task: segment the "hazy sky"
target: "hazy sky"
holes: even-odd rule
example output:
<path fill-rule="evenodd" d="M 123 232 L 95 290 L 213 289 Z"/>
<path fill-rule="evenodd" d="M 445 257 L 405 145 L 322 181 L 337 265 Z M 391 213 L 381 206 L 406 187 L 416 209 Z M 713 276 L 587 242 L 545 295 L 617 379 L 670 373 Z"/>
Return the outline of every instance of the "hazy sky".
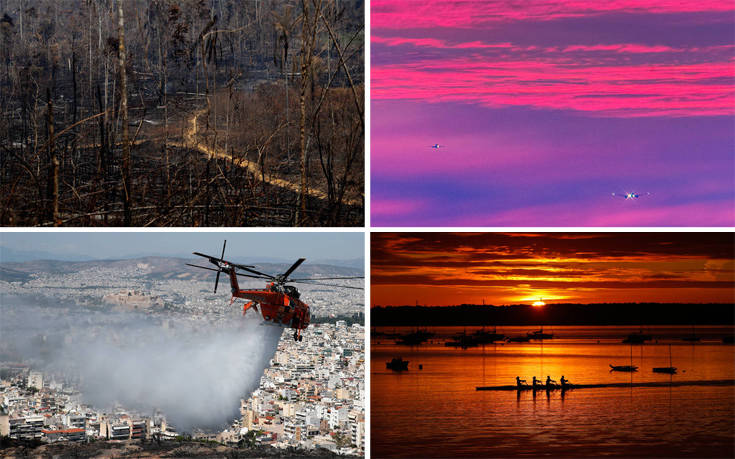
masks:
<path fill-rule="evenodd" d="M 526 1 L 374 0 L 371 4 L 371 202 L 372 224 L 379 226 L 731 226 L 735 224 L 735 114 L 735 20 L 735 2 L 700 0 Z M 635 201 L 613 197 L 612 192 L 652 193 Z M 436 143 L 447 146 L 439 151 L 428 147 Z"/>
<path fill-rule="evenodd" d="M 0 237 L 0 247 L 21 251 L 46 252 L 62 257 L 72 254 L 81 255 L 92 259 L 101 258 L 123 258 L 155 255 L 188 257 L 193 250 L 217 256 L 221 254 L 223 240 L 227 239 L 226 257 L 232 257 L 234 262 L 238 259 L 274 259 L 291 260 L 302 257 L 315 261 L 329 259 L 347 260 L 364 257 L 364 234 L 360 232 L 323 233 L 319 232 L 166 232 L 62 232 L 1 232 Z"/>
<path fill-rule="evenodd" d="M 594 303 L 599 302 L 735 302 L 735 242 L 732 233 L 554 233 L 532 234 L 474 233 L 371 233 L 371 300 L 373 305 L 413 305 L 415 300 L 424 305 L 453 305 L 465 303 L 481 304 L 483 299 L 489 304 L 529 304 L 541 298 L 546 302 Z"/>

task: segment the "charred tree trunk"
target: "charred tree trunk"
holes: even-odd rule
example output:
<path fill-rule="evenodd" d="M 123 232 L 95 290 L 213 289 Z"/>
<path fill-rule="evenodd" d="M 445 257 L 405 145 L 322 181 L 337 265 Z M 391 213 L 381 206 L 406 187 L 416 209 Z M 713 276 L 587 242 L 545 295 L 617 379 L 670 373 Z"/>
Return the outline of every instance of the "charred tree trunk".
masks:
<path fill-rule="evenodd" d="M 76 124 L 78 120 L 78 105 L 77 82 L 76 53 L 72 52 L 72 71 L 73 91 L 72 120 L 73 124 Z M 78 160 L 78 156 L 77 141 L 79 129 L 74 128 L 72 142 L 72 165 L 75 169 L 76 167 Z M 74 187 L 76 187 L 77 174 L 74 168 L 73 181 Z"/>
<path fill-rule="evenodd" d="M 300 140 L 300 168 L 301 176 L 299 202 L 300 204 L 296 220 L 296 226 L 300 226 L 305 218 L 306 206 L 307 174 L 307 159 L 306 122 L 306 97 L 307 89 L 310 84 L 312 61 L 312 57 L 316 36 L 317 22 L 321 12 L 321 2 L 313 0 L 302 0 L 302 32 L 300 64 L 301 75 L 300 96 L 300 122 L 299 126 Z M 315 8 L 312 18 L 309 6 L 313 1 Z"/>
<path fill-rule="evenodd" d="M 123 0 L 118 0 L 119 32 L 118 30 L 119 46 L 120 96 L 121 100 L 120 104 L 120 112 L 122 127 L 122 181 L 124 204 L 124 226 L 132 226 L 132 213 L 130 173 L 131 164 L 130 157 L 129 131 L 128 124 L 127 89 L 126 62 L 126 56 L 124 26 Z"/>
<path fill-rule="evenodd" d="M 97 97 L 100 111 L 105 111 L 105 115 L 99 118 L 98 122 L 100 133 L 100 147 L 97 165 L 97 172 L 100 181 L 104 182 L 107 175 L 107 163 L 106 140 L 107 136 L 106 131 L 106 120 L 107 118 L 106 107 L 104 107 L 101 93 L 101 89 L 99 85 L 97 85 Z"/>
<path fill-rule="evenodd" d="M 167 76 L 167 51 L 164 50 L 163 45 L 163 39 L 161 34 L 159 32 L 159 56 L 161 72 L 161 91 L 159 101 L 164 107 L 164 139 L 162 148 L 164 157 L 164 161 L 166 189 L 166 202 L 170 201 L 172 190 L 170 172 L 170 166 L 168 146 L 168 106 L 167 87 L 168 83 Z"/>
<path fill-rule="evenodd" d="M 49 172 L 47 186 L 48 204 L 47 219 L 53 222 L 54 226 L 58 226 L 58 212 L 59 190 L 59 179 L 58 175 L 59 167 L 59 162 L 55 152 L 53 105 L 51 97 L 51 91 L 47 89 L 48 106 L 47 104 L 48 144 Z"/>

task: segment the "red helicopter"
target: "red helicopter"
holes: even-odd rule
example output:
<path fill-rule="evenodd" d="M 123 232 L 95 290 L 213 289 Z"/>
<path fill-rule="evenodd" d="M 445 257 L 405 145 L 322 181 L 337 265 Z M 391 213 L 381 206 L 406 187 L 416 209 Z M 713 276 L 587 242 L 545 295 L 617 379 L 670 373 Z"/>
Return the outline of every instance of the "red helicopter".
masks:
<path fill-rule="evenodd" d="M 226 245 L 225 239 L 221 257 L 219 258 L 197 252 L 192 254 L 206 258 L 217 267 L 216 269 L 186 263 L 190 266 L 217 272 L 214 290 L 216 294 L 220 273 L 228 274 L 230 280 L 232 296 L 230 304 L 234 302 L 235 298 L 241 298 L 250 301 L 243 305 L 243 316 L 248 309 L 260 310 L 261 315 L 265 321 L 284 327 L 289 327 L 295 329 L 293 337 L 295 341 L 302 341 L 301 331 L 309 326 L 310 320 L 309 305 L 300 300 L 300 293 L 296 287 L 286 284 L 293 283 L 299 283 L 315 285 L 321 285 L 362 290 L 362 288 L 341 285 L 325 284 L 316 281 L 343 279 L 362 279 L 362 276 L 351 277 L 305 278 L 289 279 L 290 275 L 304 262 L 306 258 L 299 258 L 285 273 L 275 276 L 257 271 L 254 266 L 238 264 L 223 259 Z M 265 289 L 240 289 L 237 276 L 261 279 L 269 281 Z M 238 270 L 249 273 L 238 272 Z"/>

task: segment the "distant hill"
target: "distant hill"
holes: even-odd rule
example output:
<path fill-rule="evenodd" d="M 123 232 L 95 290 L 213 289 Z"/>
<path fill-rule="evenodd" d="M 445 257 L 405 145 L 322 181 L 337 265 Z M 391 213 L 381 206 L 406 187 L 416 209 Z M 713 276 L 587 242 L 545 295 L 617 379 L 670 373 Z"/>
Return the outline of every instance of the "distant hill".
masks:
<path fill-rule="evenodd" d="M 599 304 L 548 304 L 541 309 L 526 305 L 498 306 L 472 305 L 423 307 L 419 306 L 373 307 L 371 311 L 371 326 L 434 326 L 449 325 L 460 326 L 483 325 L 526 325 L 530 326 L 549 325 L 729 325 L 735 324 L 735 304 L 625 303 L 601 303 Z"/>
<path fill-rule="evenodd" d="M 0 280 L 3 280 L 7 282 L 25 282 L 30 279 L 29 273 L 24 272 L 12 269 L 4 266 L 0 263 Z"/>
<path fill-rule="evenodd" d="M 112 260 L 74 261 L 41 260 L 18 262 L 0 263 L 0 280 L 9 281 L 24 281 L 32 273 L 52 273 L 63 274 L 98 268 L 132 269 L 141 268 L 146 271 L 146 276 L 151 280 L 172 278 L 198 280 L 208 280 L 213 278 L 213 272 L 186 266 L 186 262 L 203 266 L 212 267 L 206 259 L 196 257 L 188 258 L 162 257 L 142 257 L 133 259 Z M 297 277 L 310 277 L 359 276 L 363 275 L 362 267 L 349 267 L 324 264 L 311 264 L 308 260 L 296 270 Z M 259 271 L 271 274 L 280 274 L 289 268 L 292 263 L 253 263 Z M 246 260 L 236 260 L 245 263 L 251 263 Z"/>
<path fill-rule="evenodd" d="M 315 260 L 320 264 L 345 267 L 358 268 L 362 271 L 364 267 L 364 258 L 356 258 L 354 259 L 341 260 L 337 259 L 333 259 Z"/>

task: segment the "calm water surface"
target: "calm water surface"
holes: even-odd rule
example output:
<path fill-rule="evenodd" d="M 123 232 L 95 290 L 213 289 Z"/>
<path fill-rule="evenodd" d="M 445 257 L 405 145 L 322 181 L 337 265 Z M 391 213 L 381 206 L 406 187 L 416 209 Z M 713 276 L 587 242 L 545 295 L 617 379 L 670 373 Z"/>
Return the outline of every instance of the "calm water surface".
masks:
<path fill-rule="evenodd" d="M 514 385 L 516 374 L 530 383 L 532 375 L 545 380 L 547 375 L 558 381 L 562 374 L 573 383 L 715 380 L 735 379 L 735 348 L 715 340 L 733 329 L 722 327 L 697 327 L 695 333 L 704 339 L 694 344 L 679 339 L 693 330 L 686 327 L 655 327 L 645 329 L 658 340 L 642 345 L 621 344 L 621 337 L 636 329 L 621 327 L 553 327 L 554 339 L 541 342 L 490 345 L 466 350 L 444 347 L 443 339 L 466 329 L 447 327 L 429 329 L 438 333 L 430 343 L 418 347 L 396 346 L 391 338 L 373 335 L 371 350 L 371 450 L 373 457 L 524 456 L 706 456 L 735 457 L 735 386 L 704 386 L 645 388 L 607 388 L 571 390 L 565 393 L 527 392 L 477 392 L 476 386 Z M 399 356 L 409 361 L 409 372 L 397 373 L 386 369 L 385 362 Z M 679 369 L 677 375 L 655 374 L 650 369 L 669 365 L 669 348 L 673 365 Z M 608 364 L 629 365 L 639 366 L 637 373 L 610 372 Z M 505 327 L 497 331 L 515 336 L 530 331 L 529 327 Z M 405 333 L 410 330 L 390 327 L 376 330 L 389 333 Z M 468 334 L 478 329 L 467 327 Z"/>

